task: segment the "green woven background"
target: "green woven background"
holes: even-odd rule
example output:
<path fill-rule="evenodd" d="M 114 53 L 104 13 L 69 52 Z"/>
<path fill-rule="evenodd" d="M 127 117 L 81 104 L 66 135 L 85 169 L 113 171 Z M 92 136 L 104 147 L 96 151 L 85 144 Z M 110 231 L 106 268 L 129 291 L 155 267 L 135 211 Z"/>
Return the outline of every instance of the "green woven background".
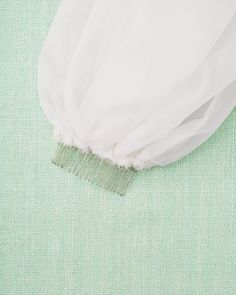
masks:
<path fill-rule="evenodd" d="M 236 243 L 235 228 L 236 180 L 236 110 L 231 115 L 211 139 L 185 159 L 165 168 L 156 168 L 138 175 L 123 198 L 92 185 L 52 165 L 50 161 L 55 145 L 51 139 L 51 129 L 40 108 L 37 95 L 36 78 L 37 57 L 58 5 L 59 0 L 0 0 L 0 217 L 0 295 L 179 295 L 236 295 Z"/>

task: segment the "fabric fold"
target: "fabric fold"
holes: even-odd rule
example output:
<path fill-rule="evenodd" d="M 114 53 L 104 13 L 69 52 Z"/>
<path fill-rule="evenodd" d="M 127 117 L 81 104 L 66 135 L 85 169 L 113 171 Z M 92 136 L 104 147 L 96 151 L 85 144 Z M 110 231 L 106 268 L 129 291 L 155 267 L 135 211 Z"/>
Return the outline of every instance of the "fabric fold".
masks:
<path fill-rule="evenodd" d="M 116 0 L 73 0 L 67 1 L 63 0 L 40 55 L 39 66 L 39 92 L 41 104 L 48 119 L 54 127 L 54 138 L 58 143 L 78 149 L 83 153 L 90 153 L 111 164 L 122 169 L 142 170 L 158 165 L 164 166 L 180 159 L 192 151 L 211 136 L 233 109 L 236 103 L 235 87 L 236 79 L 236 2 L 232 0 L 198 0 L 181 0 L 177 2 L 157 0 L 130 0 L 126 1 Z"/>

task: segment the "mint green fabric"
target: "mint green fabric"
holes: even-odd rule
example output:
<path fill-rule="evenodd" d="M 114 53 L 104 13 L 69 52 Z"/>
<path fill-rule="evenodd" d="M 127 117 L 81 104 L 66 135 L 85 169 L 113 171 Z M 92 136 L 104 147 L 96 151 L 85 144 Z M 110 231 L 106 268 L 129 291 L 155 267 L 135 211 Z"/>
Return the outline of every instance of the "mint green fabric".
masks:
<path fill-rule="evenodd" d="M 235 229 L 236 179 L 236 110 L 232 114 L 210 140 L 186 158 L 170 166 L 140 173 L 135 177 L 124 198 L 106 191 L 94 185 L 82 180 L 51 164 L 51 158 L 56 146 L 51 139 L 51 129 L 40 108 L 37 95 L 36 76 L 37 60 L 39 52 L 59 2 L 58 0 L 1 0 L 0 7 L 0 201 L 0 295 L 212 295 L 236 295 L 236 233 Z"/>

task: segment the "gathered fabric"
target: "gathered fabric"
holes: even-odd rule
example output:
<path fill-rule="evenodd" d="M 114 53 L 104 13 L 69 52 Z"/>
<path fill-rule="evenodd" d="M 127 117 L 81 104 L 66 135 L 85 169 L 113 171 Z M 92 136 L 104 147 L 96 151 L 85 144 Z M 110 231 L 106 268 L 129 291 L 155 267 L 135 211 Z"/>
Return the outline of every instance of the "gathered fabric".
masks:
<path fill-rule="evenodd" d="M 42 50 L 39 61 L 39 92 L 41 104 L 46 116 L 54 128 L 54 138 L 58 143 L 79 148 L 83 152 L 91 152 L 100 158 L 108 160 L 115 165 L 141 170 L 158 165 L 163 166 L 178 160 L 187 155 L 211 136 L 233 109 L 236 103 L 236 0 L 230 0 L 164 0 L 62 0 L 58 11 Z"/>

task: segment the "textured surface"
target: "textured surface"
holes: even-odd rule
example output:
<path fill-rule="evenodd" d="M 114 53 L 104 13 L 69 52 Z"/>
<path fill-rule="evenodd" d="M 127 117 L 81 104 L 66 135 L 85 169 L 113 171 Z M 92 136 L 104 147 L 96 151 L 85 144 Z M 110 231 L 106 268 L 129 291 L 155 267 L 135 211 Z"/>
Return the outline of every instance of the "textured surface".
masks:
<path fill-rule="evenodd" d="M 56 146 L 51 139 L 51 128 L 44 117 L 39 105 L 36 88 L 36 75 L 37 57 L 59 2 L 55 0 L 0 0 L 0 7 L 0 217 L 0 295 L 163 295 L 236 295 L 236 239 L 235 235 L 236 163 L 236 112 L 234 111 L 224 124 L 210 140 L 186 158 L 166 168 L 156 168 L 137 175 L 124 198 L 107 192 L 52 165 L 50 160 Z"/>

